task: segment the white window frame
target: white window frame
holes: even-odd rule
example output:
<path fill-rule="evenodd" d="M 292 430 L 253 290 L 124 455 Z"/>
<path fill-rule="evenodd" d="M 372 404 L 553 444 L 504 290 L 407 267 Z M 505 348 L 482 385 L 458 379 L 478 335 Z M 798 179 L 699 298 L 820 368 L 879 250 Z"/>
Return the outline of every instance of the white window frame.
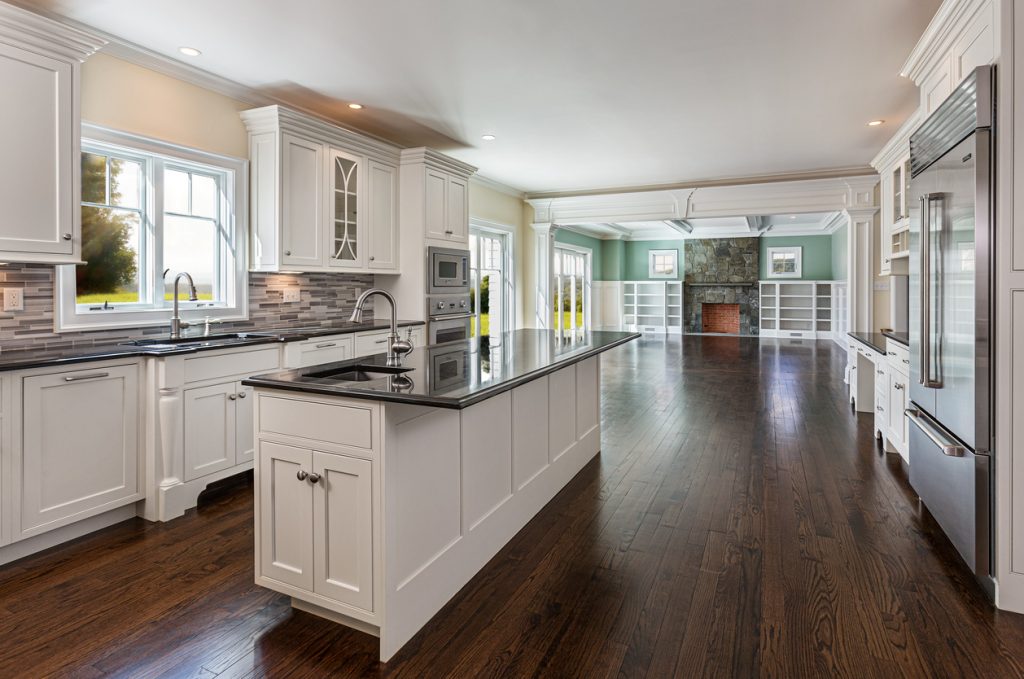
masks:
<path fill-rule="evenodd" d="M 802 246 L 769 246 L 766 251 L 767 259 L 766 273 L 768 278 L 797 279 L 802 277 Z M 795 255 L 795 272 L 777 273 L 773 271 L 773 254 L 791 254 Z"/>
<path fill-rule="evenodd" d="M 515 257 L 515 228 L 509 225 L 475 218 L 470 218 L 470 232 L 474 231 L 485 236 L 499 234 L 505 237 L 505 265 L 506 287 L 505 291 L 503 327 L 511 331 L 516 329 L 516 312 Z"/>
<path fill-rule="evenodd" d="M 211 316 L 223 321 L 248 320 L 248 162 L 244 159 L 201 151 L 88 123 L 82 123 L 83 146 L 93 142 L 113 149 L 128 156 L 160 156 L 151 162 L 174 167 L 177 161 L 184 165 L 184 169 L 200 174 L 203 169 L 223 176 L 223 208 L 221 218 L 223 228 L 227 233 L 227 246 L 221 256 L 230 263 L 222 266 L 222 282 L 227 303 L 212 305 L 208 302 L 188 302 L 186 293 L 180 303 L 181 315 L 184 320 L 198 320 Z M 88 311 L 76 303 L 75 266 L 56 266 L 57 276 L 55 291 L 55 328 L 57 332 L 83 330 L 149 327 L 169 324 L 172 313 L 171 304 L 162 305 L 162 294 L 156 307 L 124 305 L 101 311 Z M 162 207 L 153 186 L 145 187 L 146 212 L 152 219 Z M 152 248 L 161 247 L 161 240 L 156 237 L 141 257 L 150 259 L 142 267 L 152 266 Z M 145 230 L 153 229 L 152 223 L 140 226 Z"/>
<path fill-rule="evenodd" d="M 579 255 L 583 255 L 585 259 L 585 273 L 583 285 L 585 299 L 583 307 L 584 328 L 590 331 L 594 330 L 592 322 L 593 288 L 593 250 L 589 248 L 555 240 L 553 245 L 552 256 L 559 248 Z M 560 288 L 555 281 L 556 277 L 552 270 L 552 303 L 558 297 Z M 559 333 L 564 333 L 572 328 L 567 329 L 561 327 L 561 322 L 553 323 L 552 329 Z M 550 308 L 550 315 L 554 317 L 554 309 Z"/>
<path fill-rule="evenodd" d="M 649 266 L 648 277 L 651 279 L 662 279 L 677 280 L 679 277 L 679 253 L 678 249 L 653 249 L 648 251 L 648 262 Z M 655 272 L 655 256 L 670 256 L 674 259 L 673 273 L 659 273 Z"/>

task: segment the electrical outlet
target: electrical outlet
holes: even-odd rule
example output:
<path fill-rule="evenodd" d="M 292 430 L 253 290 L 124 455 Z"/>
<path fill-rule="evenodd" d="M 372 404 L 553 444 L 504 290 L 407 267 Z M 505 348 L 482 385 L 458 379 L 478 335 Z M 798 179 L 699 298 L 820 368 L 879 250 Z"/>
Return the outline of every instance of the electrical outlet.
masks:
<path fill-rule="evenodd" d="M 3 292 L 3 311 L 20 311 L 24 310 L 23 288 L 5 288 Z"/>
<path fill-rule="evenodd" d="M 286 303 L 290 303 L 299 302 L 301 290 L 298 286 L 285 288 L 283 294 L 283 301 Z"/>

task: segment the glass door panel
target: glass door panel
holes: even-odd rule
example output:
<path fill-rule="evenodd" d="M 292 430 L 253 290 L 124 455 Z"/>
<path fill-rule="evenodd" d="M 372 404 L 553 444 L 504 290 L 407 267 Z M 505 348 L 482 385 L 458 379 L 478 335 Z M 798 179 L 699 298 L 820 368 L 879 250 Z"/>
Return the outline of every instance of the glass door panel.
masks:
<path fill-rule="evenodd" d="M 331 264 L 341 266 L 360 266 L 362 262 L 362 253 L 358 230 L 358 214 L 360 162 L 358 158 L 338 151 L 332 151 L 332 189 Z"/>

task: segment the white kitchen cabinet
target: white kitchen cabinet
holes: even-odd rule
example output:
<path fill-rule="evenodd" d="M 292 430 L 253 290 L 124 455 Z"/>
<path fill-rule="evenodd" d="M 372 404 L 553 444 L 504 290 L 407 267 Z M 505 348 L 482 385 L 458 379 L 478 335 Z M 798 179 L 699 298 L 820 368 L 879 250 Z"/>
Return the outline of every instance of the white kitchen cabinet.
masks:
<path fill-rule="evenodd" d="M 310 485 L 313 498 L 313 592 L 336 601 L 368 611 L 373 611 L 373 569 L 372 464 L 370 460 L 328 453 L 312 451 L 312 470 L 318 477 L 318 481 Z"/>
<path fill-rule="evenodd" d="M 354 339 L 352 334 L 319 337 L 301 342 L 289 343 L 284 348 L 285 356 L 284 367 L 289 368 L 305 367 L 346 360 L 354 356 Z"/>
<path fill-rule="evenodd" d="M 239 380 L 226 383 L 184 390 L 184 437 L 185 480 L 190 481 L 237 465 L 253 459 L 252 411 L 251 388 L 243 386 Z"/>
<path fill-rule="evenodd" d="M 3 168 L 0 172 L 0 201 L 4 206 L 4 216 L 0 223 L 0 262 L 77 263 L 81 258 L 80 187 L 80 62 L 105 43 L 101 40 L 82 31 L 64 26 L 6 4 L 0 4 L 0 80 L 4 85 L 4 91 L 16 96 L 17 104 L 5 106 L 3 123 L 0 127 L 0 142 L 4 155 Z"/>
<path fill-rule="evenodd" d="M 469 202 L 468 179 L 449 174 L 447 181 L 447 235 L 449 239 L 461 243 L 468 244 L 469 218 Z"/>
<path fill-rule="evenodd" d="M 399 268 L 398 177 L 397 167 L 370 160 L 367 167 L 367 198 L 368 222 L 374 226 L 368 230 L 367 236 L 368 256 L 367 267 L 372 270 L 382 272 L 396 272 Z"/>
<path fill-rule="evenodd" d="M 312 450 L 261 440 L 259 453 L 258 502 L 257 526 L 259 543 L 256 567 L 258 577 L 266 578 L 307 591 L 312 591 L 314 583 L 314 557 L 312 521 L 313 509 L 311 486 L 307 475 L 312 471 Z"/>
<path fill-rule="evenodd" d="M 139 476 L 139 371 L 137 363 L 117 365 L 91 366 L 77 370 L 26 376 L 22 382 L 21 451 L 15 458 L 15 486 L 20 497 L 20 537 L 29 537 L 133 502 L 141 498 Z"/>
<path fill-rule="evenodd" d="M 257 579 L 271 588 L 278 582 L 335 603 L 372 613 L 374 609 L 373 592 L 374 562 L 372 461 L 365 459 L 308 449 L 265 440 L 260 442 L 258 469 L 258 530 Z"/>
<path fill-rule="evenodd" d="M 894 448 L 901 452 L 906 449 L 908 442 L 907 420 L 905 416 L 907 405 L 908 378 L 903 374 L 895 370 L 889 370 L 888 375 L 888 395 L 889 411 L 887 421 L 887 435 Z"/>
<path fill-rule="evenodd" d="M 885 443 L 889 427 L 889 423 L 892 412 L 890 405 L 889 391 L 890 378 L 887 361 L 880 357 L 874 365 L 875 375 L 874 379 L 875 389 L 875 424 L 874 431 L 875 437 Z"/>
<path fill-rule="evenodd" d="M 250 140 L 252 270 L 282 271 L 399 273 L 398 168 L 399 148 L 278 106 L 271 106 L 242 112 Z"/>
<path fill-rule="evenodd" d="M 954 86 L 951 68 L 951 58 L 947 55 L 937 63 L 927 77 L 920 83 L 921 109 L 925 118 L 935 111 L 951 92 Z"/>
<path fill-rule="evenodd" d="M 401 187 L 402 221 L 410 230 L 421 231 L 427 245 L 436 245 L 446 247 L 464 247 L 468 245 L 469 224 L 469 178 L 477 169 L 425 147 L 402 150 L 402 178 Z"/>
<path fill-rule="evenodd" d="M 283 250 L 281 259 L 282 265 L 303 269 L 322 266 L 324 261 L 323 204 L 324 149 L 322 144 L 284 132 L 281 136 L 281 181 L 282 223 L 281 238 Z"/>
<path fill-rule="evenodd" d="M 354 342 L 354 357 L 363 357 L 387 352 L 387 340 L 390 330 L 376 330 L 363 332 L 356 334 Z M 425 331 L 423 326 L 398 328 L 399 336 L 410 341 L 414 348 L 425 346 Z"/>

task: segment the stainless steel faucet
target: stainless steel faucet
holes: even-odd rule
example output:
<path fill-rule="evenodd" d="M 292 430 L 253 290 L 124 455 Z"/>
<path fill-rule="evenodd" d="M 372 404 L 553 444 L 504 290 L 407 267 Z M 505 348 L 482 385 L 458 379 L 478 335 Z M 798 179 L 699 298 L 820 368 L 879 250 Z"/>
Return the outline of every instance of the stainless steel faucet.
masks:
<path fill-rule="evenodd" d="M 198 297 L 194 282 L 190 274 L 186 272 L 181 272 L 176 275 L 174 282 L 173 309 L 173 314 L 171 319 L 170 336 L 173 339 L 181 338 L 181 329 L 189 327 L 189 323 L 182 321 L 180 317 L 179 308 L 179 283 L 182 277 L 187 279 L 189 287 L 189 301 L 197 301 Z"/>
<path fill-rule="evenodd" d="M 363 307 L 367 299 L 374 295 L 383 296 L 389 303 L 391 312 L 390 323 L 390 333 L 388 337 L 387 366 L 400 366 L 403 356 L 413 351 L 413 346 L 410 341 L 401 339 L 398 333 L 397 326 L 396 303 L 394 297 L 383 289 L 371 288 L 362 293 L 358 299 L 354 310 L 350 318 L 350 322 L 357 323 L 362 322 Z"/>

